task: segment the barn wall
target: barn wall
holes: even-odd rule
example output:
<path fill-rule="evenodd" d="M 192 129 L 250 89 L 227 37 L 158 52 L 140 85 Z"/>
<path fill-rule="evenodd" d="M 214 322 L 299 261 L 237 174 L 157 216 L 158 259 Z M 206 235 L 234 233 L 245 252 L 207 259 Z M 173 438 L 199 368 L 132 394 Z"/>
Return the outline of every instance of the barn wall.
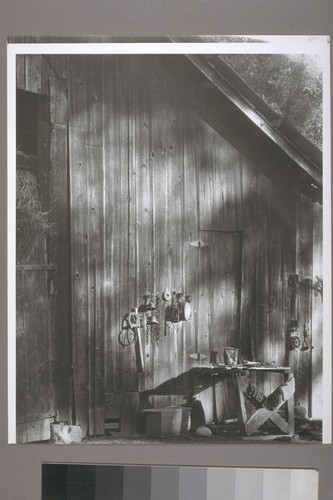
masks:
<path fill-rule="evenodd" d="M 222 137 L 191 109 L 186 98 L 187 88 L 157 56 L 71 56 L 66 60 L 49 55 L 48 61 L 58 75 L 57 82 L 67 78 L 69 113 L 67 130 L 68 138 L 71 262 L 71 295 L 72 299 L 71 332 L 74 373 L 74 418 L 82 425 L 84 433 L 103 433 L 105 417 L 120 418 L 122 431 L 135 430 L 136 412 L 141 408 L 181 403 L 190 387 L 187 371 L 199 363 L 188 356 L 200 352 L 209 358 L 211 350 L 218 350 L 221 359 L 224 345 L 238 346 L 245 358 L 285 365 L 291 363 L 297 379 L 297 403 L 308 411 L 311 388 L 310 369 L 314 353 L 317 359 L 316 396 L 320 383 L 318 369 L 320 356 L 315 352 L 289 352 L 289 322 L 295 314 L 301 326 L 304 319 L 304 294 L 297 292 L 297 309 L 292 309 L 293 293 L 288 282 L 289 274 L 299 273 L 300 279 L 313 276 L 312 251 L 315 240 L 317 256 L 320 241 L 314 233 L 313 218 L 320 218 L 318 209 L 293 186 L 274 182 L 264 171 L 270 160 L 261 158 L 259 152 L 247 156 Z M 162 321 L 154 336 L 146 341 L 146 332 L 141 331 L 145 372 L 137 373 L 135 346 L 122 347 L 117 340 L 124 314 L 141 303 L 144 293 L 162 293 L 166 288 L 191 294 L 193 298 L 193 321 L 169 326 Z M 199 394 L 209 419 L 234 416 L 234 409 L 229 384 L 216 384 L 217 415 L 213 415 L 213 389 L 208 387 Z M 53 79 L 47 80 L 43 71 L 35 86 L 41 90 L 48 83 L 52 95 L 59 95 Z M 273 377 L 261 382 L 266 393 L 274 388 L 277 382 Z M 313 332 L 321 339 L 320 313 L 316 313 Z M 200 240 L 207 245 L 200 247 L 194 244 Z M 25 62 L 25 76 L 31 67 Z M 60 156 L 66 168 L 65 155 Z"/>
<path fill-rule="evenodd" d="M 17 144 L 17 173 L 26 173 L 34 178 L 38 187 L 38 195 L 42 211 L 46 213 L 50 228 L 48 232 L 40 235 L 34 245 L 18 232 L 16 258 L 17 266 L 17 374 L 17 439 L 20 443 L 50 439 L 50 424 L 55 418 L 66 421 L 72 419 L 70 398 L 71 386 L 70 339 L 69 248 L 68 244 L 69 234 L 67 141 L 68 131 L 67 62 L 64 58 L 53 56 L 51 67 L 45 56 L 17 56 L 17 89 L 24 91 L 37 103 L 37 121 L 28 123 L 31 117 L 18 114 L 18 121 L 24 121 L 28 129 L 37 128 L 37 150 L 32 154 L 20 151 L 20 144 Z"/>

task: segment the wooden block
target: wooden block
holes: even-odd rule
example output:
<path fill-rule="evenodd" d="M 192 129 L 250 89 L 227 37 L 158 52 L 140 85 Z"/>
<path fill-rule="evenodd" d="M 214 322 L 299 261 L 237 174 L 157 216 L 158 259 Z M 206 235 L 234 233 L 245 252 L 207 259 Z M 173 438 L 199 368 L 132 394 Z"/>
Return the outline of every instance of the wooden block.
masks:
<path fill-rule="evenodd" d="M 182 412 L 182 408 L 177 408 L 170 407 L 166 408 L 147 410 L 143 411 L 147 413 L 146 428 L 146 437 L 160 438 L 175 437 L 180 435 L 181 430 Z"/>
<path fill-rule="evenodd" d="M 172 406 L 168 408 L 182 409 L 181 423 L 180 434 L 184 434 L 189 431 L 190 427 L 190 423 L 191 415 L 192 408 L 188 407 L 187 407 Z"/>

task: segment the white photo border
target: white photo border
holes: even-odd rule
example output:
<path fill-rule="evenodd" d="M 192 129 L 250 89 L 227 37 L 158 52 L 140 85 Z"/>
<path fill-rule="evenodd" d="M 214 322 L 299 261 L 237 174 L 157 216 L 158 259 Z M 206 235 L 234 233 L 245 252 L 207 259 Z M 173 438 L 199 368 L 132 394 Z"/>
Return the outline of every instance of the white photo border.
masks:
<path fill-rule="evenodd" d="M 332 316 L 331 294 L 332 290 L 331 277 L 331 129 L 330 121 L 331 115 L 330 82 L 330 36 L 285 36 L 281 35 L 265 36 L 260 35 L 248 37 L 244 34 L 245 38 L 261 39 L 268 43 L 246 42 L 236 42 L 222 43 L 218 42 L 188 43 L 177 42 L 169 43 L 144 42 L 146 43 L 115 43 L 66 43 L 66 36 L 63 43 L 8 43 L 7 48 L 7 160 L 8 176 L 7 187 L 8 255 L 7 267 L 8 289 L 8 347 L 7 351 L 8 361 L 8 440 L 10 444 L 16 443 L 16 322 L 15 308 L 16 298 L 15 273 L 15 230 L 16 224 L 15 207 L 16 135 L 16 55 L 25 54 L 222 54 L 311 54 L 321 58 L 323 70 L 323 233 L 323 268 L 327 277 L 323 296 L 323 435 L 322 443 L 332 443 L 331 415 L 332 397 L 332 361 L 331 357 L 332 345 L 331 338 Z"/>

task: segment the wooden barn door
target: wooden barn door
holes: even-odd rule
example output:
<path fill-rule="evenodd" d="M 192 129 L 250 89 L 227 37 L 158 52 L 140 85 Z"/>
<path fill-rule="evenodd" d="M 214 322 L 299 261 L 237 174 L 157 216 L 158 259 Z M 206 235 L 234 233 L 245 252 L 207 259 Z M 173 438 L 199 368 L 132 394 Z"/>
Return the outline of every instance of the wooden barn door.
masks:
<path fill-rule="evenodd" d="M 70 419 L 69 296 L 69 233 L 67 169 L 67 83 L 65 79 L 48 78 L 47 90 L 43 96 L 38 88 L 32 87 L 33 78 L 29 79 L 27 69 L 31 68 L 31 73 L 37 80 L 39 64 L 35 56 L 26 56 L 25 64 L 18 65 L 18 69 L 26 68 L 25 77 L 17 94 L 17 179 L 16 206 L 17 210 L 16 225 L 16 314 L 17 322 L 16 345 L 16 399 L 17 443 L 23 443 L 50 439 L 50 424 L 56 418 L 65 422 Z"/>
<path fill-rule="evenodd" d="M 55 415 L 55 402 L 52 384 L 52 337 L 51 296 L 54 285 L 55 264 L 49 259 L 47 236 L 51 223 L 47 214 L 48 168 L 48 146 L 47 135 L 49 131 L 48 100 L 35 93 L 19 91 L 17 97 L 17 166 L 16 191 L 17 213 L 16 283 L 17 297 L 16 305 L 17 325 L 16 351 L 17 355 L 17 384 L 16 388 L 17 402 L 17 441 L 21 443 L 41 440 L 50 438 L 50 424 Z"/>
<path fill-rule="evenodd" d="M 211 351 L 218 351 L 218 360 L 223 361 L 224 346 L 238 347 L 239 339 L 239 317 L 241 274 L 241 232 L 200 231 L 200 240 L 204 243 L 199 252 L 199 268 L 198 273 L 199 293 L 197 319 L 198 325 L 198 352 L 208 354 L 208 362 Z M 225 418 L 234 416 L 234 409 L 231 384 L 229 380 L 222 382 L 218 380 L 215 385 L 201 392 L 198 396 L 204 407 L 207 421 L 215 420 L 220 421 Z"/>

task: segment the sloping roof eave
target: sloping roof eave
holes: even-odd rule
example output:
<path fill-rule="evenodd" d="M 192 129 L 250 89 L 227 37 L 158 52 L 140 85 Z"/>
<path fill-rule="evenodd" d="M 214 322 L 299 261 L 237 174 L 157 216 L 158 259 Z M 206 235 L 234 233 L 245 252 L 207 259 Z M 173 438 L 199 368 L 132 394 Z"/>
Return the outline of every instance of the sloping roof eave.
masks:
<path fill-rule="evenodd" d="M 223 69 L 225 65 L 237 81 L 239 79 L 249 90 L 249 95 L 252 91 L 233 71 L 219 56 L 207 57 L 200 55 L 190 54 L 186 56 L 204 75 L 216 87 L 261 130 L 261 132 L 277 145 L 312 178 L 315 183 L 322 185 L 322 164 L 318 162 L 318 158 L 321 158 L 321 153 L 314 145 L 309 146 L 313 150 L 317 150 L 316 160 L 310 158 L 288 137 L 286 127 L 284 127 L 284 133 L 271 123 L 272 117 L 274 120 L 274 113 L 272 110 L 269 119 L 261 113 L 258 110 L 253 104 L 248 95 L 244 96 L 230 82 L 230 75 L 228 70 L 228 79 L 224 78 Z M 304 137 L 302 142 L 310 143 Z"/>

